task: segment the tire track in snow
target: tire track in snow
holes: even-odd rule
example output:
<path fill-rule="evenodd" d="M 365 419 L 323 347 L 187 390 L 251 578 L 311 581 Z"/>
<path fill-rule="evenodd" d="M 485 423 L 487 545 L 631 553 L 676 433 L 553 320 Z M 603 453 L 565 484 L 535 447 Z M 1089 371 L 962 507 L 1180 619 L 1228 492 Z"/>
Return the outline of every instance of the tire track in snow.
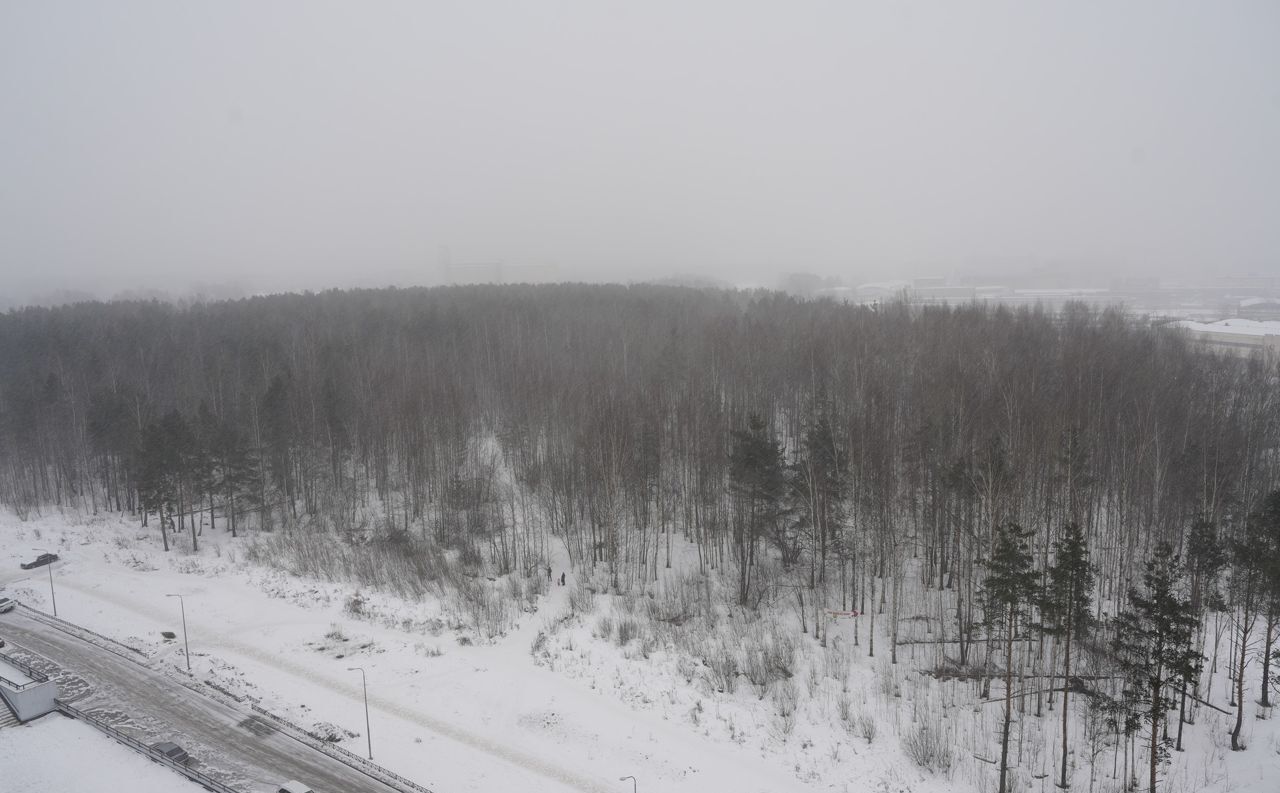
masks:
<path fill-rule="evenodd" d="M 601 781 L 587 777 L 444 720 L 411 710 L 376 695 L 369 695 L 370 706 L 458 742 L 583 793 L 611 793 Z M 203 645 L 228 650 L 285 673 L 319 685 L 333 693 L 341 695 L 359 703 L 363 701 L 359 687 L 328 678 L 313 670 L 224 635 L 201 630 L 200 634 Z M 64 580 L 60 585 L 164 624 L 173 621 L 169 612 L 124 596 Z"/>

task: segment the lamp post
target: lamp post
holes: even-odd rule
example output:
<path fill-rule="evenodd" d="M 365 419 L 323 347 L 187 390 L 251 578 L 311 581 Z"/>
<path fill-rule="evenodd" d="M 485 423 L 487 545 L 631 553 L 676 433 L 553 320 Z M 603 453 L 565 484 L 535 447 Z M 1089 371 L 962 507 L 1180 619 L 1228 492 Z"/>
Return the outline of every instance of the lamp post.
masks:
<path fill-rule="evenodd" d="M 634 776 L 628 775 L 628 776 L 619 777 L 619 781 L 624 781 L 630 779 L 633 783 L 633 793 L 636 793 L 637 787 L 637 781 Z"/>
<path fill-rule="evenodd" d="M 182 618 L 184 642 L 184 651 L 186 658 L 187 671 L 190 672 L 191 668 L 189 646 L 187 628 L 185 617 L 185 603 L 182 595 L 178 594 L 166 594 L 166 597 L 175 597 L 179 599 Z"/>
<path fill-rule="evenodd" d="M 362 676 L 362 684 L 366 722 L 366 734 L 368 749 L 368 759 L 372 761 L 371 733 L 368 706 L 367 687 L 367 679 L 364 667 L 349 667 L 347 671 L 359 671 Z"/>
<path fill-rule="evenodd" d="M 51 562 L 46 566 L 48 567 L 49 581 L 50 585 L 53 616 L 57 617 L 56 594 L 54 588 L 52 573 L 53 562 Z M 35 551 L 42 553 L 51 553 L 46 549 L 32 549 Z"/>

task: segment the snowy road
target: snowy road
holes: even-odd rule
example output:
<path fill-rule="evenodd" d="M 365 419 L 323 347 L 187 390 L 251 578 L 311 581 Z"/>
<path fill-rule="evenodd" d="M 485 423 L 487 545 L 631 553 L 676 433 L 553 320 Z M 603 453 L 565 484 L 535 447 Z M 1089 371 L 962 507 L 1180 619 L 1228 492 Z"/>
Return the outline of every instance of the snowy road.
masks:
<path fill-rule="evenodd" d="M 467 793 L 514 790 L 536 793 L 630 793 L 629 774 L 641 779 L 640 789 L 687 793 L 717 790 L 763 793 L 819 789 L 797 777 L 799 765 L 819 750 L 800 739 L 779 763 L 761 749 L 775 749 L 758 721 L 724 697 L 678 696 L 663 673 L 633 681 L 645 666 L 620 662 L 614 646 L 585 637 L 562 637 L 554 656 L 540 663 L 531 650 L 540 634 L 553 634 L 569 615 L 577 577 L 564 544 L 552 542 L 547 560 L 556 575 L 567 572 L 566 586 L 553 585 L 504 637 L 472 644 L 466 632 L 432 630 L 431 624 L 454 619 L 432 597 L 410 602 L 366 591 L 372 610 L 362 617 L 348 611 L 352 587 L 283 574 L 243 562 L 243 541 L 212 534 L 200 553 L 163 553 L 126 518 L 71 525 L 58 515 L 36 523 L 13 523 L 0 514 L 0 531 L 14 540 L 0 551 L 0 581 L 11 581 L 10 595 L 51 611 L 47 579 L 17 569 L 27 547 L 55 544 L 64 559 L 54 571 L 60 614 L 75 624 L 142 648 L 152 668 L 172 674 L 182 666 L 182 612 L 166 593 L 185 594 L 193 667 L 201 680 L 215 680 L 227 690 L 261 699 L 265 706 L 302 724 L 355 732 L 337 745 L 361 755 L 365 750 L 362 678 L 347 667 L 366 666 L 375 759 L 379 764 L 436 791 Z M 243 774 L 257 793 L 265 762 L 225 755 L 206 761 L 229 770 L 251 765 Z M 839 749 L 869 757 L 875 753 L 857 746 Z M 178 633 L 176 641 L 157 641 L 163 630 Z M 369 789 L 343 785 L 318 791 Z M 10 636 L 0 614 L 0 636 Z"/>
<path fill-rule="evenodd" d="M 280 733 L 240 711 L 192 691 L 157 672 L 57 630 L 16 611 L 0 615 L 0 634 L 13 644 L 36 653 L 58 664 L 67 673 L 83 680 L 89 688 L 73 702 L 80 709 L 101 714 L 123 714 L 130 719 L 122 729 L 147 742 L 171 738 L 189 751 L 200 763 L 199 768 L 248 793 L 275 791 L 280 783 L 293 779 L 301 780 L 320 793 L 390 793 L 391 788 Z"/>

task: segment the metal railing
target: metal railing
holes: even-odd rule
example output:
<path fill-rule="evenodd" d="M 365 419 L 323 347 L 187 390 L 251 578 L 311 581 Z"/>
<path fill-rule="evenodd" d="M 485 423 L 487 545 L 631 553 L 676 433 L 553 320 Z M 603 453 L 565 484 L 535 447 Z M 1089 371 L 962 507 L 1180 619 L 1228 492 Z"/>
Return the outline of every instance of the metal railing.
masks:
<path fill-rule="evenodd" d="M 0 676 L 0 685 L 14 691 L 22 691 L 29 687 L 42 683 L 43 681 L 32 680 L 25 683 L 18 683 L 2 676 Z"/>
<path fill-rule="evenodd" d="M 433 793 L 433 791 L 328 741 L 321 739 L 299 726 L 280 717 L 253 703 L 251 707 L 253 711 L 268 720 L 285 734 L 345 764 L 350 766 L 383 783 L 410 793 Z"/>
<path fill-rule="evenodd" d="M 49 678 L 30 665 L 18 659 L 8 655 L 3 655 L 3 661 L 25 673 L 31 680 L 25 683 L 17 683 L 0 675 L 0 683 L 15 691 L 22 691 L 29 687 L 48 682 Z"/>
<path fill-rule="evenodd" d="M 287 736 L 404 793 L 433 793 L 435 792 L 347 750 L 315 736 L 303 728 L 278 716 L 251 702 L 252 711 L 266 718 Z M 20 607 L 36 620 L 102 648 L 141 666 L 151 668 L 144 655 L 136 649 L 23 604 L 19 602 Z M 196 693 L 218 700 L 233 708 L 243 705 L 243 701 L 218 686 L 209 686 L 208 681 L 200 681 L 189 673 L 168 677 Z M 78 718 L 84 718 L 87 722 L 130 745 L 152 756 L 156 755 L 150 748 L 94 719 L 60 700 L 54 700 L 61 711 Z M 193 774 L 200 774 L 163 758 L 162 762 L 199 781 Z M 225 786 L 211 789 L 219 793 L 239 793 Z M 201 689 L 201 682 L 210 687 Z"/>
<path fill-rule="evenodd" d="M 148 666 L 146 656 L 139 650 L 88 629 L 78 626 L 29 606 L 18 601 L 18 606 L 30 617 L 49 626 L 106 650 L 139 665 Z"/>
<path fill-rule="evenodd" d="M 330 757 L 382 783 L 405 793 L 434 793 L 433 791 L 345 749 L 267 710 L 249 698 L 237 696 L 209 680 L 203 680 L 178 668 L 170 679 L 198 694 L 216 700 L 233 709 L 240 710 L 247 700 L 252 712 L 263 718 L 284 735 Z"/>
<path fill-rule="evenodd" d="M 89 724 L 110 737 L 155 761 L 167 766 L 177 772 L 215 793 L 244 793 L 240 791 L 172 759 L 148 745 L 114 728 L 91 715 L 60 700 L 54 700 L 60 712 Z"/>

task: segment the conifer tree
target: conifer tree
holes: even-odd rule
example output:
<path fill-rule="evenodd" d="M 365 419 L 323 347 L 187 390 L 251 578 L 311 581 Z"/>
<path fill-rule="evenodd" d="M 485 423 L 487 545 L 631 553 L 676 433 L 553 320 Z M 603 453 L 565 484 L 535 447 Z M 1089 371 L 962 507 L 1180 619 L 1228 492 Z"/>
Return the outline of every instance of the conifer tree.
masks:
<path fill-rule="evenodd" d="M 1059 785 L 1065 789 L 1068 785 L 1068 699 L 1072 684 L 1071 671 L 1073 641 L 1084 636 L 1093 628 L 1094 620 L 1091 610 L 1094 585 L 1094 575 L 1089 560 L 1087 542 L 1079 525 L 1073 522 L 1065 525 L 1062 536 L 1054 545 L 1054 560 L 1047 572 L 1047 581 L 1041 607 L 1045 632 L 1061 638 L 1063 643 L 1062 732 L 1062 765 Z"/>
<path fill-rule="evenodd" d="M 1198 671 L 1203 656 L 1191 648 L 1191 640 L 1198 622 L 1189 599 L 1183 596 L 1184 572 L 1178 557 L 1169 543 L 1161 542 L 1146 566 L 1141 589 L 1131 588 L 1128 594 L 1129 607 L 1117 617 L 1112 647 L 1116 654 L 1124 681 L 1124 698 L 1131 711 L 1142 712 L 1142 719 L 1149 725 L 1149 793 L 1156 792 L 1158 764 L 1167 757 L 1168 738 L 1161 739 L 1161 728 L 1168 712 L 1178 704 L 1169 691 L 1170 686 L 1192 679 Z"/>
<path fill-rule="evenodd" d="M 1005 701 L 1001 740 L 999 793 L 1008 793 L 1008 751 L 1013 702 L 1014 645 L 1020 631 L 1029 621 L 1030 604 L 1034 601 L 1038 587 L 1038 573 L 1034 568 L 1029 543 L 1032 533 L 1012 523 L 997 527 L 994 547 L 987 569 L 983 590 L 988 625 L 1002 632 L 1005 643 L 1005 664 L 1004 675 Z"/>
<path fill-rule="evenodd" d="M 170 517 L 176 505 L 178 488 L 177 483 L 179 465 L 175 448 L 163 422 L 149 422 L 143 429 L 138 453 L 137 472 L 137 489 L 139 502 L 143 511 L 156 513 L 162 536 L 164 551 L 169 551 L 168 536 Z"/>
<path fill-rule="evenodd" d="M 1271 665 L 1277 625 L 1280 621 L 1280 489 L 1268 494 L 1253 519 L 1256 524 L 1256 546 L 1253 550 L 1253 556 L 1260 569 L 1264 623 L 1262 658 L 1262 671 L 1260 705 L 1264 708 L 1270 707 Z"/>
<path fill-rule="evenodd" d="M 733 445 L 729 462 L 730 492 L 734 499 L 733 544 L 739 568 L 738 583 L 738 605 L 748 605 L 749 596 L 758 538 L 775 527 L 782 514 L 785 483 L 782 450 L 768 426 L 758 414 L 751 414 L 746 429 L 733 431 Z"/>

